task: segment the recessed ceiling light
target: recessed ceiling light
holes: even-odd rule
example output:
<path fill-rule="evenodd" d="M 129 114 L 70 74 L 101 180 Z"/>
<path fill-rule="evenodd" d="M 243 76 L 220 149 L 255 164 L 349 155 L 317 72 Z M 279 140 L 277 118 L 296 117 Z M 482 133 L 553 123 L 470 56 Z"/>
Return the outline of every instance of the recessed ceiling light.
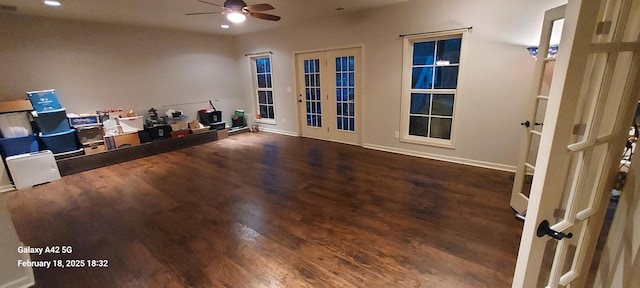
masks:
<path fill-rule="evenodd" d="M 220 27 L 223 29 L 229 29 L 230 27 L 230 26 L 226 24 L 222 24 Z"/>
<path fill-rule="evenodd" d="M 45 5 L 49 6 L 53 6 L 58 7 L 56 6 L 61 6 L 61 3 L 59 1 L 49 0 L 45 0 L 44 3 Z"/>

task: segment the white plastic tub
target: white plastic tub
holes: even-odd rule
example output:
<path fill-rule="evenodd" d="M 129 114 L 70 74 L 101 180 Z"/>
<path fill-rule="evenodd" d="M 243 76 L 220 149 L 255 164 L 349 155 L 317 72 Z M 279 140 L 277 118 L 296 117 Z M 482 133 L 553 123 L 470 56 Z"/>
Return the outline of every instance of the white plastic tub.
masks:
<path fill-rule="evenodd" d="M 133 117 L 128 117 L 116 118 L 118 123 L 122 128 L 122 132 L 124 133 L 128 133 L 140 131 L 144 129 L 144 127 L 143 116 L 137 116 Z"/>
<path fill-rule="evenodd" d="M 7 138 L 25 137 L 32 134 L 31 124 L 29 119 L 28 112 L 18 112 L 14 113 L 6 113 L 0 114 L 0 132 L 2 133 L 2 137 Z"/>

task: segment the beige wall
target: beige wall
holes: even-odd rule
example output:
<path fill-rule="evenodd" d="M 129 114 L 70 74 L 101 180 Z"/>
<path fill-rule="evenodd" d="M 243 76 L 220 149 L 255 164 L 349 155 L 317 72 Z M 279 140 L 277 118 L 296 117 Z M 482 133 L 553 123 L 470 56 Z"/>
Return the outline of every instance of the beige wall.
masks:
<path fill-rule="evenodd" d="M 295 98 L 294 52 L 363 44 L 365 72 L 364 131 L 364 144 L 368 147 L 504 169 L 514 169 L 524 130 L 519 125 L 530 113 L 527 100 L 534 64 L 525 47 L 538 43 L 544 11 L 562 4 L 567 1 L 492 0 L 488 1 L 434 0 L 430 1 L 413 1 L 341 17 L 327 19 L 289 28 L 237 37 L 237 43 L 241 78 L 250 79 L 249 61 L 241 56 L 245 53 L 272 51 L 278 122 L 276 126 L 262 125 L 272 129 L 297 133 Z M 463 51 L 465 59 L 463 65 L 456 113 L 455 150 L 402 143 L 393 136 L 400 127 L 400 113 L 402 58 L 402 40 L 398 35 L 466 27 L 473 26 Z M 242 94 L 249 95 L 251 91 L 246 87 L 241 87 Z M 293 87 L 293 92 L 287 93 L 287 87 Z"/>
<path fill-rule="evenodd" d="M 21 16 L 2 13 L 0 19 L 0 100 L 23 98 L 26 91 L 55 88 L 62 104 L 69 112 L 84 113 L 106 108 L 134 109 L 143 114 L 151 107 L 159 109 L 166 105 L 207 101 L 217 99 L 216 105 L 227 118 L 234 109 L 243 107 L 245 100 L 237 94 L 239 83 L 236 76 L 236 64 L 232 38 L 221 36 L 133 27 Z M 191 117 L 195 117 L 195 110 L 209 106 L 203 103 L 196 105 L 182 105 L 172 109 L 184 109 Z"/>
<path fill-rule="evenodd" d="M 593 287 L 599 288 L 634 287 L 640 287 L 640 169 L 640 162 L 639 158 L 634 158 L 618 203 L 616 209 L 615 215 L 611 224 L 606 243 L 599 262 L 598 273 Z"/>

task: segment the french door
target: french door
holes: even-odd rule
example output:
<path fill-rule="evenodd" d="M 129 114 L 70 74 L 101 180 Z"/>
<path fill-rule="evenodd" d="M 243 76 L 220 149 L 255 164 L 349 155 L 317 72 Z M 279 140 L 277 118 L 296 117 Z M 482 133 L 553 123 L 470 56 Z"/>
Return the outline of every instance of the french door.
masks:
<path fill-rule="evenodd" d="M 357 145 L 361 144 L 360 136 L 361 126 L 360 128 L 362 93 L 362 72 L 361 47 L 300 54 L 296 54 L 297 95 L 299 118 L 300 136 Z"/>
<path fill-rule="evenodd" d="M 584 287 L 606 210 L 610 193 L 614 186 L 616 174 L 640 94 L 640 84 L 638 72 L 640 63 L 640 0 L 569 0 L 566 7 L 562 43 L 557 57 L 536 163 L 514 278 L 513 287 L 566 287 L 577 288 Z"/>
<path fill-rule="evenodd" d="M 556 57 L 547 57 L 550 44 L 559 44 L 557 43 L 551 43 L 552 36 L 556 37 L 553 32 L 561 29 L 564 17 L 565 9 L 565 5 L 549 10 L 545 14 L 542 30 L 541 39 L 538 48 L 538 57 L 536 60 L 536 66 L 534 74 L 534 79 L 530 95 L 532 111 L 530 117 L 523 122 L 521 124 L 526 131 L 526 140 L 524 145 L 521 150 L 516 171 L 510 204 L 520 217 L 525 217 L 531 186 L 533 173 L 535 172 L 536 161 L 547 104 L 549 97 L 550 87 L 555 65 Z"/>

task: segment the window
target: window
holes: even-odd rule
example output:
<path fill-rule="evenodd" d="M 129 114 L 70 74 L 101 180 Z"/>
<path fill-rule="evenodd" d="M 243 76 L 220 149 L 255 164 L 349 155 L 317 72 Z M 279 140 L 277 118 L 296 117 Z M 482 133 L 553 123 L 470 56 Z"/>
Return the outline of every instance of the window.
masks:
<path fill-rule="evenodd" d="M 462 43 L 462 34 L 442 35 L 428 37 L 405 38 L 405 50 L 403 82 L 403 100 L 402 115 L 403 141 L 412 142 L 452 147 L 451 141 L 453 128 L 455 104 L 457 97 L 458 78 L 460 62 L 460 55 Z"/>
<path fill-rule="evenodd" d="M 258 122 L 275 123 L 275 108 L 273 90 L 272 81 L 271 58 L 269 54 L 265 55 L 260 55 L 252 57 L 251 59 L 253 71 L 254 82 L 254 91 L 257 101 L 257 108 Z"/>

